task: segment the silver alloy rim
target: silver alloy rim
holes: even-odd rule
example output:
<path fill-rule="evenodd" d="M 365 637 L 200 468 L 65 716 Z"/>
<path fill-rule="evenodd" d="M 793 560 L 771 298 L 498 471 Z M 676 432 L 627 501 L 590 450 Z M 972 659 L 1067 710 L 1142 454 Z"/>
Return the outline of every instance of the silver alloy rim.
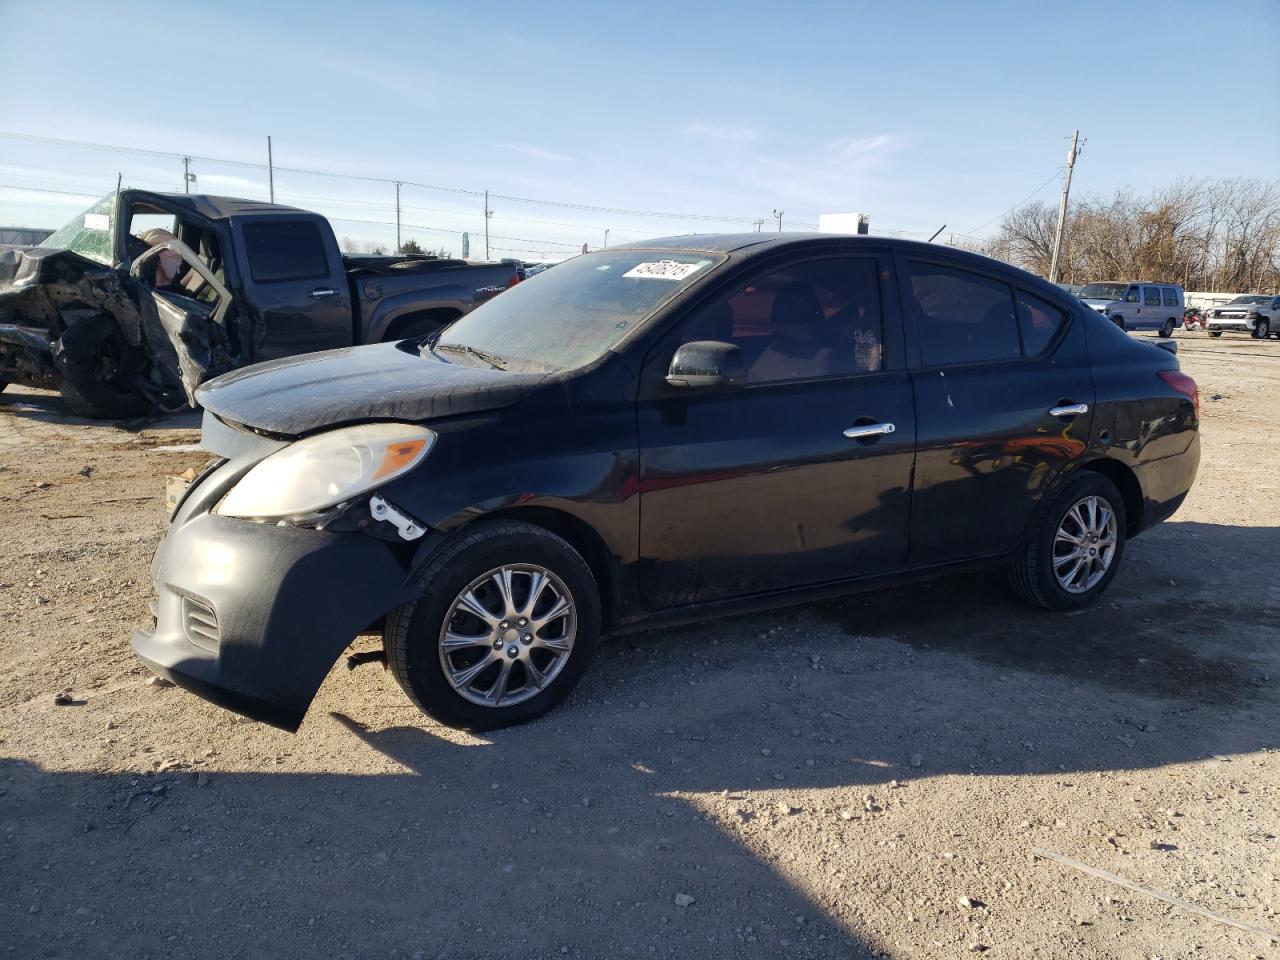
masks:
<path fill-rule="evenodd" d="M 535 696 L 553 682 L 570 658 L 578 624 L 572 595 L 562 580 L 547 568 L 531 564 L 512 564 L 493 569 L 473 580 L 454 600 L 445 616 L 439 636 L 439 660 L 445 676 L 456 693 L 475 704 L 493 708 L 514 706 Z"/>
<path fill-rule="evenodd" d="M 1105 498 L 1090 495 L 1078 501 L 1066 512 L 1055 535 L 1052 558 L 1054 574 L 1060 586 L 1069 593 L 1078 594 L 1086 592 L 1095 586 L 1106 574 L 1114 558 L 1117 542 L 1117 525 L 1114 510 Z"/>

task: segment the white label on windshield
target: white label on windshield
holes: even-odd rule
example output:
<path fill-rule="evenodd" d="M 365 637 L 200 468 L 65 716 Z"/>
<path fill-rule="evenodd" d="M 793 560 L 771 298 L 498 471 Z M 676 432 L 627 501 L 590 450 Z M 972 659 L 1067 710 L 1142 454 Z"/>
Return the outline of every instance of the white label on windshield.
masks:
<path fill-rule="evenodd" d="M 705 266 L 710 261 L 703 261 L 688 263 L 671 260 L 662 260 L 640 263 L 625 273 L 624 277 L 639 277 L 652 278 L 676 281 L 682 281 Z"/>
<path fill-rule="evenodd" d="M 110 217 L 105 214 L 84 214 L 84 227 L 87 229 L 106 231 L 110 230 Z"/>

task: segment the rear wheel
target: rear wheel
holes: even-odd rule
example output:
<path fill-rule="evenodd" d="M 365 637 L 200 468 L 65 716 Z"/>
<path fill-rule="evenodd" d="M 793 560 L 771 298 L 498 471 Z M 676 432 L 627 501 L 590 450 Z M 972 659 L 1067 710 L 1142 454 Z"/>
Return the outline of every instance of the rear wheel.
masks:
<path fill-rule="evenodd" d="M 543 528 L 521 522 L 501 521 L 477 524 L 439 552 L 422 576 L 423 597 L 396 610 L 388 618 L 384 633 L 388 661 L 400 685 L 419 708 L 445 725 L 487 731 L 533 719 L 555 706 L 578 682 L 592 658 L 600 630 L 600 603 L 595 579 L 585 561 L 566 541 Z"/>
<path fill-rule="evenodd" d="M 1270 323 L 1268 319 L 1260 319 L 1255 324 L 1253 330 L 1253 337 L 1256 339 L 1265 339 L 1269 337 L 1270 333 Z"/>
<path fill-rule="evenodd" d="M 1160 336 L 1164 338 L 1168 338 L 1173 336 L 1175 327 L 1175 322 L 1174 318 L 1169 318 L 1161 329 L 1160 332 Z"/>
<path fill-rule="evenodd" d="M 140 353 L 126 342 L 113 318 L 105 314 L 78 320 L 65 330 L 55 347 L 54 356 L 61 373 L 59 389 L 68 407 L 77 415 L 98 419 L 119 419 L 140 416 L 151 410 L 151 403 L 131 385 L 132 376 L 141 370 L 143 362 Z"/>
<path fill-rule="evenodd" d="M 1222 336 L 1223 332 L 1224 331 L 1216 330 L 1209 331 L 1209 336 L 1214 338 L 1218 338 Z"/>
<path fill-rule="evenodd" d="M 1009 575 L 1014 590 L 1029 603 L 1053 610 L 1079 609 L 1091 605 L 1108 585 L 1119 567 L 1125 544 L 1126 517 L 1123 499 L 1115 485 L 1106 477 L 1086 470 L 1066 480 L 1059 491 L 1039 514 L 1020 553 L 1010 564 Z"/>

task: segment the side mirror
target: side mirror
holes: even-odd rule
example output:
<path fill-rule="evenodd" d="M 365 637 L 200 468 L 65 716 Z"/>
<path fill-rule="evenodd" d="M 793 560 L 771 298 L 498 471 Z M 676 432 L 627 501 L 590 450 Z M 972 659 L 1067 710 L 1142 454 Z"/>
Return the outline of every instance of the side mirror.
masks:
<path fill-rule="evenodd" d="M 746 382 L 746 372 L 739 349 L 736 345 L 720 341 L 695 341 L 680 345 L 673 358 L 665 381 L 672 386 L 690 388 L 741 386 Z"/>

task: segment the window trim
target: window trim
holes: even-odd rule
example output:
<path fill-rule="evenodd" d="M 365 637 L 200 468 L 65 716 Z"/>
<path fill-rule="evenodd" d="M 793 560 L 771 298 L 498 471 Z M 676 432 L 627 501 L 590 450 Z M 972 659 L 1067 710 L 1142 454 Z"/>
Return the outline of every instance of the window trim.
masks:
<path fill-rule="evenodd" d="M 331 278 L 334 269 L 330 264 L 324 233 L 313 220 L 304 218 L 296 219 L 265 217 L 244 223 L 240 231 L 245 251 L 245 258 L 249 280 L 256 285 L 264 285 L 284 283 L 293 283 Z M 317 238 L 323 269 L 321 273 L 269 279 L 259 279 L 255 272 L 254 258 L 248 235 L 251 229 L 264 226 L 270 227 L 289 226 L 303 226 L 315 232 Z"/>

